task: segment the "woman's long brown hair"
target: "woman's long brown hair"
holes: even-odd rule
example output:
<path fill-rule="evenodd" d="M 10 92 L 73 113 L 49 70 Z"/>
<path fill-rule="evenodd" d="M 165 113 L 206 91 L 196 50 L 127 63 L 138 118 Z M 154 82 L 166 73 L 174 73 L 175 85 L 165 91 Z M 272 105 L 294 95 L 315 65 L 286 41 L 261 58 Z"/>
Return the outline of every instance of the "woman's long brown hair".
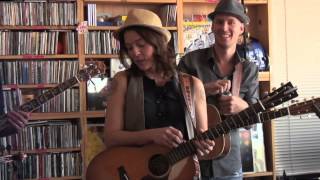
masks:
<path fill-rule="evenodd" d="M 172 49 L 168 44 L 164 36 L 156 31 L 146 27 L 136 26 L 131 26 L 133 27 L 129 27 L 123 31 L 119 34 L 120 48 L 119 57 L 120 55 L 120 61 L 125 65 L 126 63 L 127 65 L 126 60 L 128 56 L 128 51 L 125 45 L 124 36 L 125 31 L 127 31 L 131 30 L 137 32 L 146 42 L 154 47 L 154 55 L 155 69 L 157 73 L 163 73 L 164 77 L 172 77 L 176 70 L 176 67 L 175 56 Z M 134 75 L 138 75 L 143 73 L 142 72 L 133 62 L 128 70 Z"/>

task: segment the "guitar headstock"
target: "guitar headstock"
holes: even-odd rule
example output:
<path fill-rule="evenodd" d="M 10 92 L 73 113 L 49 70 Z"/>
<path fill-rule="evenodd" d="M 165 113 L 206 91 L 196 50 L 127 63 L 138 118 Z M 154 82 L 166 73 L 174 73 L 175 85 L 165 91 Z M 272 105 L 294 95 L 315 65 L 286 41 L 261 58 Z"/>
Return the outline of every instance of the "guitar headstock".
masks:
<path fill-rule="evenodd" d="M 306 101 L 294 104 L 290 106 L 289 107 L 291 116 L 292 115 L 298 115 L 310 113 L 316 113 L 316 114 L 320 119 L 320 98 L 317 98 L 313 99 Z"/>
<path fill-rule="evenodd" d="M 262 103 L 266 109 L 274 107 L 285 102 L 294 98 L 298 96 L 297 89 L 297 88 L 292 86 L 291 82 L 289 82 L 279 87 L 281 88 L 276 89 L 272 92 L 267 95 L 263 98 L 261 100 Z"/>
<path fill-rule="evenodd" d="M 104 74 L 106 68 L 104 63 L 102 62 L 90 62 L 90 64 L 86 65 L 85 65 L 84 69 L 81 69 L 78 74 L 77 76 L 79 80 L 84 81 L 86 81 L 95 76 L 100 74 Z"/>

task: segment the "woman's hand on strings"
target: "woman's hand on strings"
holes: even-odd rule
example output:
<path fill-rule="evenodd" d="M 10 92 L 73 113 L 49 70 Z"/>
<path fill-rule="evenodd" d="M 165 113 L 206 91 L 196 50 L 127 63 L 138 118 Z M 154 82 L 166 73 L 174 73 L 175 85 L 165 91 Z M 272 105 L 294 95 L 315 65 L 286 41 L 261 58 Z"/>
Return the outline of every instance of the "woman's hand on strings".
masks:
<path fill-rule="evenodd" d="M 153 142 L 156 144 L 162 145 L 167 147 L 172 148 L 176 147 L 184 141 L 183 138 L 183 134 L 179 130 L 175 128 L 170 126 L 170 127 L 159 128 L 153 129 Z"/>

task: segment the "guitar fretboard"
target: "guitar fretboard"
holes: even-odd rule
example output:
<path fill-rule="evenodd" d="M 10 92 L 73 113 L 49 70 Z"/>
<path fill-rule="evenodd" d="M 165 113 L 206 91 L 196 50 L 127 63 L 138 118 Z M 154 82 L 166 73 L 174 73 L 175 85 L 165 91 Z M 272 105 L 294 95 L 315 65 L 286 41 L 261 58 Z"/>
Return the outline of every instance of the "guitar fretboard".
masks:
<path fill-rule="evenodd" d="M 173 149 L 166 154 L 170 164 L 172 165 L 179 161 L 180 160 L 188 156 L 190 156 L 196 153 L 196 146 L 194 145 L 194 141 L 199 140 L 205 139 L 209 139 L 213 140 L 221 136 L 230 132 L 231 130 L 251 125 L 256 123 L 260 121 L 259 118 L 258 113 L 264 110 L 264 106 L 262 105 L 260 101 L 259 101 L 253 105 L 249 106 L 248 108 L 241 112 L 235 115 L 230 116 L 225 120 L 220 123 L 216 126 L 200 134 L 196 135 L 196 137 L 191 140 L 181 144 L 176 148 Z"/>
<path fill-rule="evenodd" d="M 236 129 L 254 124 L 263 121 L 271 120 L 273 118 L 283 116 L 289 114 L 285 109 L 275 112 L 268 112 L 261 114 L 257 114 L 267 109 L 278 105 L 293 98 L 299 96 L 290 81 L 276 90 L 270 93 L 265 97 L 256 103 L 250 106 L 243 111 L 237 114 L 229 116 L 215 127 L 208 130 L 203 133 L 196 135 L 193 139 L 181 144 L 176 148 L 175 148 L 170 151 L 165 155 L 169 161 L 171 165 L 188 156 L 190 156 L 196 153 L 196 147 L 193 142 L 197 140 L 209 139 L 213 140 L 221 136 L 230 132 L 231 130 Z"/>
<path fill-rule="evenodd" d="M 31 112 L 35 110 L 45 103 L 49 100 L 58 95 L 67 89 L 70 88 L 76 84 L 81 80 L 87 80 L 96 75 L 100 73 L 100 71 L 97 67 L 96 65 L 92 64 L 86 68 L 79 71 L 79 73 L 75 76 L 57 85 L 56 87 L 49 89 L 44 93 L 38 96 L 34 99 L 20 106 L 19 109 L 25 112 Z"/>
<path fill-rule="evenodd" d="M 269 111 L 261 113 L 260 116 L 261 122 L 265 122 L 276 118 L 285 116 L 290 114 L 290 109 L 288 108 L 284 108 L 277 110 L 273 111 Z"/>
<path fill-rule="evenodd" d="M 49 89 L 45 92 L 34 99 L 20 106 L 19 109 L 20 109 L 25 112 L 31 112 L 35 110 L 40 107 L 40 106 L 67 89 L 78 83 L 77 77 L 72 77 L 74 78 L 69 79 L 53 88 Z"/>

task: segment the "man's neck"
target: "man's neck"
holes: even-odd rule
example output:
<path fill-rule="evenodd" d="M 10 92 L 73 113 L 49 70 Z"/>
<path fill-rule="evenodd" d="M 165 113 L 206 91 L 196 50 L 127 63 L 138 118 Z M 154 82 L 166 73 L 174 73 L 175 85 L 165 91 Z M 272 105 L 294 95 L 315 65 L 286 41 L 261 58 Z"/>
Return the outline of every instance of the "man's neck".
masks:
<path fill-rule="evenodd" d="M 217 45 L 214 45 L 213 48 L 213 50 L 217 59 L 217 63 L 222 64 L 232 64 L 234 59 L 233 60 L 236 50 L 236 46 L 227 48 L 221 47 Z"/>
<path fill-rule="evenodd" d="M 213 46 L 213 50 L 214 52 L 216 57 L 215 60 L 221 75 L 223 77 L 230 75 L 233 72 L 235 63 L 234 58 L 235 53 L 236 51 L 236 47 L 232 48 L 225 48 L 215 45 Z"/>

